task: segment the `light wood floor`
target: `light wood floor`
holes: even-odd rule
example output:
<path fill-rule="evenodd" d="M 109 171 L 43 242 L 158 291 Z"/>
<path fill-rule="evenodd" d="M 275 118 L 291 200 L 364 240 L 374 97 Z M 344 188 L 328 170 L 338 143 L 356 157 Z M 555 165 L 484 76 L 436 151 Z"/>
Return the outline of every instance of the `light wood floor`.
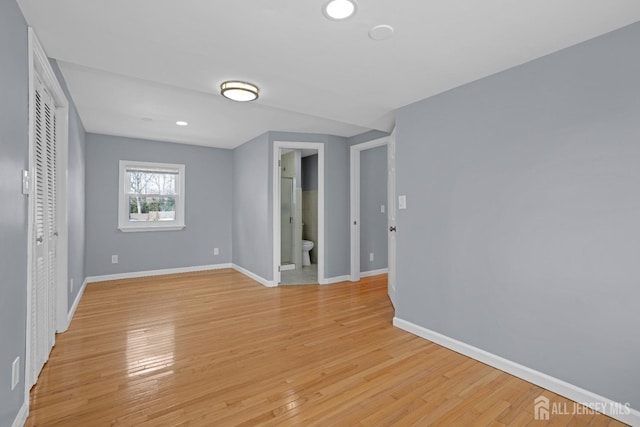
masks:
<path fill-rule="evenodd" d="M 343 283 L 318 287 L 313 285 L 266 288 L 230 269 L 207 272 L 89 284 L 67 333 L 57 336 L 57 343 L 31 395 L 31 413 L 26 426 L 172 426 L 176 425 L 213 426 L 293 425 L 297 426 L 508 425 L 622 425 L 602 415 L 552 415 L 550 422 L 534 421 L 533 400 L 541 394 L 572 409 L 572 402 L 524 381 L 391 326 L 393 311 L 386 294 L 386 275 L 361 280 L 360 284 Z"/>

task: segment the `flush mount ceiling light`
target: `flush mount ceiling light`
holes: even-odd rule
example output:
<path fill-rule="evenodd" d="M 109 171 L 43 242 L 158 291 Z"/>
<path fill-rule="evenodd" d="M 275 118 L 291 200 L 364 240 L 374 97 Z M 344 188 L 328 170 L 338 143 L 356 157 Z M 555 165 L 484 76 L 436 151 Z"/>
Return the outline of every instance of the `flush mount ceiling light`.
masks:
<path fill-rule="evenodd" d="M 222 83 L 220 87 L 222 96 L 235 101 L 244 102 L 252 101 L 258 99 L 259 91 L 258 87 L 250 83 L 239 81 L 227 81 Z"/>
<path fill-rule="evenodd" d="M 188 124 L 188 122 L 184 121 L 178 121 L 177 120 L 176 125 L 181 126 L 187 126 Z"/>
<path fill-rule="evenodd" d="M 336 20 L 343 20 L 348 18 L 355 14 L 357 7 L 357 0 L 330 0 L 324 4 L 323 8 L 323 12 L 325 16 L 329 19 Z"/>

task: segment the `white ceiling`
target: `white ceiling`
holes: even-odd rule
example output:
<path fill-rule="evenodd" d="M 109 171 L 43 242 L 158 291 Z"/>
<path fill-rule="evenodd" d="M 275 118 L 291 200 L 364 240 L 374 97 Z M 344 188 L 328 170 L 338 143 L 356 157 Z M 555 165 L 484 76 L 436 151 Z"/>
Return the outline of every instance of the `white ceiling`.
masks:
<path fill-rule="evenodd" d="M 233 148 L 268 130 L 327 133 L 350 137 L 370 129 L 391 130 L 397 108 L 575 44 L 640 20 L 640 0 L 360 0 L 357 16 L 341 22 L 327 20 L 320 10 L 325 0 L 17 0 L 27 20 L 36 31 L 48 55 L 58 61 L 87 132 L 92 132 L 229 148 Z M 219 83 L 229 79 L 247 80 L 260 86 L 260 98 L 254 103 L 235 103 L 220 96 Z M 381 23 L 393 26 L 396 34 L 390 40 L 374 41 L 368 38 L 368 30 Z M 174 125 L 177 119 L 189 122 L 187 128 Z"/>

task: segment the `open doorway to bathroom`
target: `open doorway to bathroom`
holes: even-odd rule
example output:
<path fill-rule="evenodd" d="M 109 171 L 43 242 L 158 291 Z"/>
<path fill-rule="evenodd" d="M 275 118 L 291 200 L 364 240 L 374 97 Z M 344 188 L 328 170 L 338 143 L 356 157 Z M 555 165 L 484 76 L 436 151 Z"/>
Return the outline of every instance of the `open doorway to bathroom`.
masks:
<path fill-rule="evenodd" d="M 322 283 L 322 273 L 323 257 L 321 253 L 322 243 L 322 219 L 323 191 L 321 181 L 321 168 L 323 153 L 322 144 L 306 143 L 274 142 L 274 149 L 274 194 L 274 267 L 274 277 L 279 285 L 315 284 Z"/>

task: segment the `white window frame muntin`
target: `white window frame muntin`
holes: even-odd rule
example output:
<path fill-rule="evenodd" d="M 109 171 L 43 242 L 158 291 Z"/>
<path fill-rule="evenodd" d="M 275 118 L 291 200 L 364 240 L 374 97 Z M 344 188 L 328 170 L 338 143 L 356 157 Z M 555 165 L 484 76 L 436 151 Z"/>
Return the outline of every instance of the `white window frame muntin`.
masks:
<path fill-rule="evenodd" d="M 170 231 L 181 230 L 185 228 L 185 164 L 174 164 L 136 161 L 130 160 L 119 160 L 119 188 L 118 211 L 118 229 L 123 232 L 166 231 Z M 128 209 L 129 204 L 128 199 L 129 194 L 126 180 L 125 179 L 127 169 L 136 169 L 160 172 L 165 171 L 169 173 L 177 173 L 176 194 L 171 196 L 176 198 L 176 219 L 172 221 L 137 222 L 133 226 L 129 220 Z"/>

